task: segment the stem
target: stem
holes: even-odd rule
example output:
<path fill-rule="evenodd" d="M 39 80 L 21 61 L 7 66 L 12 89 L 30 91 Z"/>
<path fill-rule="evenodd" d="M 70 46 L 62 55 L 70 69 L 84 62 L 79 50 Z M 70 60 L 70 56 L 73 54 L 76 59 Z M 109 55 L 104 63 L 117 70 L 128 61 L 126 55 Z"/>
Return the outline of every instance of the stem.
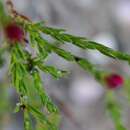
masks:
<path fill-rule="evenodd" d="M 24 110 L 24 130 L 31 130 L 31 126 L 29 113 L 26 107 Z"/>
<path fill-rule="evenodd" d="M 121 106 L 116 102 L 113 96 L 114 96 L 112 92 L 108 92 L 107 97 L 107 110 L 109 113 L 114 123 L 115 127 L 116 130 L 127 130 L 122 122 L 121 110 Z"/>

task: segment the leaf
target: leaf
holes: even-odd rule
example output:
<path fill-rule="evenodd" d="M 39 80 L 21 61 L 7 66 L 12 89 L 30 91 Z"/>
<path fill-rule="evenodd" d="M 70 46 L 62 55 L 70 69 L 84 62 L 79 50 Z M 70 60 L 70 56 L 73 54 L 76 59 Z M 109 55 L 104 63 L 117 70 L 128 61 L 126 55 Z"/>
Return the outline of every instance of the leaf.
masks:
<path fill-rule="evenodd" d="M 51 74 L 54 78 L 58 79 L 66 75 L 67 73 L 67 71 L 60 70 L 52 66 L 47 66 L 41 63 L 37 63 L 37 65 L 40 69 L 46 73 L 47 73 Z"/>
<path fill-rule="evenodd" d="M 41 32 L 43 32 L 45 34 L 52 36 L 53 38 L 58 40 L 62 42 L 60 43 L 68 42 L 73 44 L 83 49 L 92 49 L 97 50 L 103 54 L 110 57 L 116 59 L 114 58 L 118 59 L 123 60 L 130 62 L 130 56 L 129 54 L 114 50 L 101 44 L 97 43 L 93 41 L 91 41 L 83 37 L 74 36 L 69 34 L 64 33 L 64 29 L 63 32 L 61 29 L 61 31 L 54 28 L 50 28 L 50 27 L 43 26 L 43 28 L 41 28 Z"/>
<path fill-rule="evenodd" d="M 73 56 L 70 52 L 64 51 L 64 50 L 52 45 L 51 48 L 54 52 L 60 56 L 68 61 L 74 61 L 74 57 Z"/>
<path fill-rule="evenodd" d="M 38 29 L 42 28 L 45 23 L 45 21 L 41 21 L 36 23 L 35 24 L 34 22 L 33 27 L 38 28 L 40 28 Z"/>
<path fill-rule="evenodd" d="M 108 56 L 122 60 L 126 60 L 129 61 L 130 59 L 130 55 L 119 51 L 114 50 L 110 48 L 100 44 L 92 41 L 88 41 L 88 43 L 92 44 L 96 47 L 94 48 L 101 52 L 107 56 Z"/>
<path fill-rule="evenodd" d="M 39 52 L 38 56 L 39 55 L 41 57 L 43 57 L 43 61 L 46 57 L 47 59 L 47 57 L 49 54 L 50 52 L 51 54 L 50 47 L 48 46 L 48 42 L 44 39 L 40 37 L 36 39 L 37 45 Z"/>
<path fill-rule="evenodd" d="M 45 93 L 45 91 L 43 87 L 43 83 L 42 82 L 38 71 L 34 71 L 32 74 L 33 79 L 34 81 L 34 85 L 37 91 L 37 93 L 40 97 L 43 105 L 45 106 L 43 107 L 46 107 L 49 112 L 52 113 L 54 112 L 55 113 L 59 112 L 58 111 L 58 109 L 55 105 L 51 100 L 49 96 Z"/>
<path fill-rule="evenodd" d="M 48 125 L 49 129 L 50 130 L 57 130 L 56 126 L 48 121 L 47 117 L 41 112 L 35 108 L 31 106 L 28 106 L 29 110 L 36 119 L 42 123 L 46 125 Z"/>
<path fill-rule="evenodd" d="M 68 61 L 69 61 L 73 62 L 74 61 L 81 67 L 86 71 L 90 72 L 93 76 L 94 75 L 97 80 L 101 81 L 102 75 L 105 73 L 102 71 L 97 69 L 95 65 L 94 65 L 89 61 L 86 59 L 81 58 L 74 55 L 69 52 L 64 50 L 52 45 L 53 46 L 51 46 L 53 51 L 60 56 Z"/>
<path fill-rule="evenodd" d="M 17 44 L 10 49 L 12 49 L 11 52 L 11 61 L 10 68 L 10 72 L 12 79 L 12 83 L 15 88 L 16 88 L 17 92 L 25 94 L 27 93 L 27 87 L 25 83 L 24 82 L 24 76 L 25 78 L 28 73 L 27 69 L 26 64 L 25 64 L 28 57 L 28 55 L 22 47 L 23 46 L 21 46 Z"/>
<path fill-rule="evenodd" d="M 7 23 L 9 19 L 5 12 L 5 11 L 2 1 L 0 0 L 0 27 L 2 23 L 3 25 Z"/>

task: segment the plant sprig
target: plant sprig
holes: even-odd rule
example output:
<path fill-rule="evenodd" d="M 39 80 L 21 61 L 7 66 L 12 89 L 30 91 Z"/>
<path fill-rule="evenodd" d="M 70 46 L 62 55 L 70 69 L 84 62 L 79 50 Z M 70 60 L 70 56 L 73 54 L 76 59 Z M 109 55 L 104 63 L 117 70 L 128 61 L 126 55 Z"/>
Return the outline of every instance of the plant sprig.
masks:
<path fill-rule="evenodd" d="M 110 48 L 98 43 L 87 39 L 83 37 L 74 36 L 66 33 L 65 32 L 63 29 L 57 29 L 49 27 L 42 25 L 42 26 L 38 28 L 41 32 L 51 36 L 52 37 L 57 40 L 61 42 L 61 43 L 68 42 L 66 43 L 71 43 L 83 49 L 88 49 L 97 50 L 102 53 L 102 54 L 115 59 L 124 60 L 130 62 L 130 55 L 119 51 L 114 50 Z"/>
<path fill-rule="evenodd" d="M 59 29 L 46 26 L 43 21 L 41 22 L 34 23 L 29 19 L 25 16 L 19 13 L 15 10 L 13 5 L 11 1 L 7 1 L 10 6 L 11 4 L 11 8 L 8 15 L 4 12 L 4 6 L 0 0 L 0 8 L 1 10 L 0 15 L 0 19 L 3 19 L 0 23 L 3 28 L 6 26 L 5 23 L 13 22 L 18 25 L 17 28 L 20 32 L 20 41 L 12 41 L 6 40 L 9 45 L 8 51 L 10 55 L 10 62 L 9 71 L 10 73 L 12 86 L 15 88 L 20 98 L 15 110 L 17 112 L 23 109 L 24 121 L 24 130 L 32 130 L 31 118 L 34 117 L 36 124 L 42 124 L 41 129 L 47 128 L 49 130 L 57 130 L 56 124 L 48 119 L 49 115 L 53 113 L 58 115 L 58 109 L 50 98 L 46 93 L 40 73 L 40 71 L 52 75 L 55 79 L 59 79 L 67 74 L 67 71 L 57 68 L 52 65 L 46 65 L 46 61 L 51 53 L 56 53 L 56 54 L 69 62 L 75 63 L 77 64 L 86 71 L 90 73 L 97 80 L 104 85 L 104 76 L 110 73 L 103 70 L 99 69 L 96 65 L 92 64 L 88 59 L 77 56 L 68 51 L 64 50 L 57 46 L 43 36 L 48 35 L 62 45 L 63 44 L 70 43 L 81 48 L 82 49 L 86 50 L 88 49 L 97 50 L 104 55 L 112 58 L 127 61 L 129 64 L 130 60 L 130 55 L 119 51 L 114 50 L 101 44 L 97 43 L 86 38 L 72 35 L 66 33 L 64 29 Z M 114 100 L 110 97 L 107 103 L 107 108 L 109 111 L 115 124 L 115 128 L 118 130 L 126 130 L 126 129 L 121 122 L 121 118 L 120 109 Z M 34 52 L 30 52 L 27 48 L 26 43 Z M 22 30 L 18 26 L 23 28 L 25 37 L 21 34 Z M 11 37 L 10 39 L 17 40 L 13 37 Z M 30 39 L 26 39 L 28 34 L 29 38 Z M 0 54 L 2 54 L 2 48 Z M 28 43 L 25 42 L 28 41 Z M 22 42 L 21 40 L 22 37 Z"/>

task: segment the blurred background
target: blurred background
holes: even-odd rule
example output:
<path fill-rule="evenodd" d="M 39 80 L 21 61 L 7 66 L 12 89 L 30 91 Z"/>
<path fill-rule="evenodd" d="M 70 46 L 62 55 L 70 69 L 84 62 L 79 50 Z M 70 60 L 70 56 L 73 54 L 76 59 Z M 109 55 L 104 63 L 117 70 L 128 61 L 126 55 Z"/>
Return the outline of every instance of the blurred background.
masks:
<path fill-rule="evenodd" d="M 12 0 L 17 10 L 22 13 L 26 15 L 35 21 L 44 20 L 47 25 L 60 28 L 64 28 L 69 33 L 85 37 L 103 44 L 114 49 L 130 53 L 130 0 Z M 69 70 L 70 72 L 69 76 L 56 81 L 48 75 L 43 75 L 43 78 L 46 90 L 55 102 L 61 109 L 61 113 L 62 117 L 60 125 L 60 130 L 114 130 L 114 127 L 110 118 L 106 115 L 105 106 L 104 99 L 105 101 L 105 91 L 104 86 L 102 86 L 97 82 L 89 74 L 85 72 L 76 65 L 67 62 L 61 58 L 54 54 L 52 54 L 46 64 L 52 64 L 60 68 Z M 116 60 L 116 61 L 106 57 L 100 54 L 96 51 L 89 51 L 91 50 L 84 51 L 70 44 L 67 44 L 62 47 L 68 50 L 79 56 L 87 58 L 92 62 L 96 64 L 100 64 L 100 67 L 113 72 L 117 72 L 123 75 L 129 76 L 130 69 L 127 64 L 121 61 Z M 2 115 L 5 111 L 5 107 L 10 109 L 8 113 L 4 114 L 4 118 L 1 119 L 3 123 L 0 127 L 0 130 L 23 130 L 23 123 L 20 114 L 12 114 L 12 108 L 14 107 L 18 100 L 14 90 L 10 89 L 7 89 L 8 93 L 5 98 L 10 98 L 11 108 L 4 103 L 6 102 L 1 99 L 3 110 L 0 114 Z M 124 122 L 129 130 L 130 130 L 130 126 L 129 122 L 130 116 L 129 107 L 126 103 L 124 106 L 123 118 L 124 116 Z M 3 72 L 7 72 L 4 69 L 0 71 L 0 77 L 2 77 Z M 119 94 L 121 90 L 117 90 L 117 94 Z"/>

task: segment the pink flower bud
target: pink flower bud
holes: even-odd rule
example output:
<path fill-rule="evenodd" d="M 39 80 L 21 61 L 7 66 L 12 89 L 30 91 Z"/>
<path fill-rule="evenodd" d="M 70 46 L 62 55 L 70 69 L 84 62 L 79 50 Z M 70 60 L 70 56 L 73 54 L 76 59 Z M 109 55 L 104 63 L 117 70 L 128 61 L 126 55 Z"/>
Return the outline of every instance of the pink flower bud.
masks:
<path fill-rule="evenodd" d="M 11 43 L 18 42 L 22 42 L 24 39 L 24 32 L 22 28 L 18 25 L 15 23 L 10 23 L 9 25 L 8 23 L 4 30 L 5 32 L 6 37 Z"/>
<path fill-rule="evenodd" d="M 108 88 L 113 89 L 120 87 L 123 85 L 124 81 L 123 77 L 117 74 L 109 74 L 111 75 L 107 75 L 105 78 L 105 81 L 108 87 Z"/>

